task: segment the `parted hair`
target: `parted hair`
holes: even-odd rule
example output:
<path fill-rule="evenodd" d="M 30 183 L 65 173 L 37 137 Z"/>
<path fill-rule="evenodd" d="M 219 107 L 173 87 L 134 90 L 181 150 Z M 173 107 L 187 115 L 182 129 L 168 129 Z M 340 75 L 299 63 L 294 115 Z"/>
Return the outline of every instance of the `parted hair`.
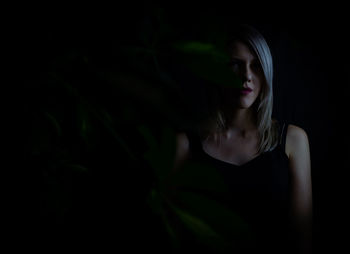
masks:
<path fill-rule="evenodd" d="M 244 43 L 256 53 L 264 74 L 264 78 L 262 87 L 259 95 L 252 106 L 256 115 L 256 120 L 259 136 L 258 154 L 260 153 L 272 150 L 278 145 L 279 131 L 278 122 L 272 118 L 273 102 L 273 67 L 272 56 L 268 45 L 261 33 L 251 26 L 246 24 L 241 24 L 230 29 L 227 34 L 226 48 L 228 53 L 231 46 L 236 40 Z M 203 121 L 200 129 L 199 127 L 201 136 L 205 137 L 210 133 L 218 133 L 227 129 L 228 127 L 226 124 L 229 117 L 220 107 L 220 92 L 216 91 L 211 91 L 212 100 L 210 101 L 212 109 L 207 120 L 203 126 Z"/>

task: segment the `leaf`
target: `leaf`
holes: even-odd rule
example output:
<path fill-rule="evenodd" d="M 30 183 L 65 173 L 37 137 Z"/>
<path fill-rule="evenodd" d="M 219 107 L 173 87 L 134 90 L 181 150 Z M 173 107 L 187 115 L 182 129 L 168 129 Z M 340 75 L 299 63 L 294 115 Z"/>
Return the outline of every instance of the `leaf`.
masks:
<path fill-rule="evenodd" d="M 146 202 L 151 208 L 153 212 L 157 214 L 161 214 L 162 209 L 161 202 L 161 198 L 156 190 L 153 187 L 149 193 L 148 198 L 147 196 Z"/>
<path fill-rule="evenodd" d="M 88 147 L 91 148 L 95 145 L 96 139 L 96 135 L 97 133 L 95 132 L 91 115 L 92 107 L 94 107 L 87 102 L 81 97 L 79 96 L 77 97 L 76 114 L 76 122 L 78 133 L 78 134 Z"/>
<path fill-rule="evenodd" d="M 200 219 L 194 216 L 187 212 L 180 209 L 176 209 L 176 212 L 182 220 L 188 227 L 191 230 L 199 237 L 208 238 L 220 238 L 220 237 L 210 226 Z"/>
<path fill-rule="evenodd" d="M 150 129 L 145 125 L 140 125 L 139 127 L 138 125 L 138 130 L 144 138 L 149 147 L 150 150 L 156 150 L 157 148 L 156 140 L 155 138 L 150 131 Z"/>
<path fill-rule="evenodd" d="M 175 49 L 178 54 L 175 55 L 176 58 L 196 75 L 199 77 L 209 81 L 218 85 L 226 86 L 231 87 L 241 87 L 242 83 L 241 79 L 229 68 L 229 54 L 210 43 L 205 43 L 197 41 L 183 41 L 181 42 L 177 42 L 173 44 L 173 48 Z"/>
<path fill-rule="evenodd" d="M 180 200 L 186 209 L 208 223 L 215 230 L 225 237 L 225 238 L 239 241 L 248 240 L 251 236 L 251 231 L 250 226 L 246 223 L 242 217 L 238 215 L 235 211 L 228 208 L 219 202 L 215 199 L 209 198 L 207 196 L 198 194 L 193 192 L 184 191 L 180 191 L 177 195 L 177 199 Z"/>
<path fill-rule="evenodd" d="M 67 164 L 69 165 L 64 165 L 67 167 L 79 172 L 85 172 L 89 170 L 85 167 L 81 165 L 77 164 Z"/>
<path fill-rule="evenodd" d="M 214 168 L 202 162 L 194 161 L 186 163 L 181 169 L 169 177 L 166 188 L 171 192 L 164 192 L 168 197 L 182 208 L 204 221 L 216 232 L 222 236 L 233 248 L 244 243 L 248 244 L 254 241 L 255 235 L 251 228 L 239 214 L 230 207 L 230 203 L 235 201 L 229 192 L 228 187 L 221 174 Z"/>
<path fill-rule="evenodd" d="M 220 234 L 219 234 L 208 224 L 202 219 L 195 216 L 189 212 L 184 209 L 180 208 L 173 204 L 168 200 L 168 205 L 183 223 L 184 226 L 190 231 L 197 241 L 197 243 L 190 243 L 193 244 L 200 245 L 197 247 L 204 247 L 206 246 L 219 252 L 220 253 L 227 248 L 227 244 Z"/>
<path fill-rule="evenodd" d="M 44 112 L 45 116 L 49 119 L 52 124 L 53 125 L 57 135 L 60 136 L 62 136 L 62 130 L 56 118 L 51 114 L 47 112 Z"/>
<path fill-rule="evenodd" d="M 212 44 L 208 43 L 204 43 L 197 41 L 186 41 L 184 42 L 178 42 L 173 44 L 174 48 L 175 48 L 186 53 L 209 54 L 208 53 L 214 50 L 214 46 Z"/>
<path fill-rule="evenodd" d="M 148 150 L 144 154 L 144 158 L 148 161 L 150 165 L 153 169 L 161 185 L 164 184 L 164 180 L 169 173 L 172 168 L 175 154 L 175 133 L 173 129 L 169 126 L 164 126 L 162 129 L 162 133 L 160 142 L 157 142 L 156 138 L 152 134 L 149 128 L 145 125 L 141 125 L 138 129 L 145 139 L 145 140 L 148 145 Z"/>
<path fill-rule="evenodd" d="M 228 187 L 223 178 L 218 172 L 216 168 L 210 165 L 203 162 L 195 161 L 188 161 L 180 168 L 182 169 L 173 174 L 168 176 L 169 181 L 169 185 L 179 188 L 183 188 L 192 189 L 213 191 L 217 193 L 224 193 L 228 192 Z"/>
<path fill-rule="evenodd" d="M 133 153 L 131 148 L 130 148 L 128 143 L 122 137 L 117 131 L 118 131 L 113 125 L 112 119 L 113 121 L 113 119 L 108 112 L 101 108 L 99 111 L 92 109 L 91 111 L 98 120 L 103 124 L 120 146 L 123 150 L 128 155 L 132 162 L 133 161 L 138 161 L 138 157 Z"/>

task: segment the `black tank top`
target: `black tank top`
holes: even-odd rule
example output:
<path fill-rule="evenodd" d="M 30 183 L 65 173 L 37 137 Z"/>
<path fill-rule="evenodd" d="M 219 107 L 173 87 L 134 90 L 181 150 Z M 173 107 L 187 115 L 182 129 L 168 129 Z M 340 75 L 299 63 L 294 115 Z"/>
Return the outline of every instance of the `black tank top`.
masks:
<path fill-rule="evenodd" d="M 288 218 L 290 189 L 289 160 L 285 152 L 286 135 L 288 124 L 279 122 L 279 143 L 273 150 L 262 153 L 256 157 L 242 165 L 237 165 L 214 158 L 208 154 L 203 150 L 201 141 L 198 134 L 193 131 L 186 131 L 189 141 L 192 161 L 201 163 L 201 165 L 210 167 L 218 173 L 226 188 L 224 192 L 213 189 L 200 188 L 187 186 L 181 190 L 201 195 L 217 202 L 236 214 L 249 229 L 249 240 L 240 239 L 235 242 L 233 248 L 236 253 L 258 253 L 266 251 L 270 253 L 288 253 L 289 225 Z M 211 253 L 207 248 L 205 253 Z M 199 174 L 198 177 L 206 177 Z"/>

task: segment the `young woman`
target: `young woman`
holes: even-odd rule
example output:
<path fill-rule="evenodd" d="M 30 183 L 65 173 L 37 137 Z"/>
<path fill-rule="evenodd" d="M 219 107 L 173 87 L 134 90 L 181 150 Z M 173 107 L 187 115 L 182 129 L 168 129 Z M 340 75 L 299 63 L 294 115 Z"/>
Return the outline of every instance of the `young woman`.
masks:
<path fill-rule="evenodd" d="M 177 146 L 174 172 L 178 171 L 186 161 L 195 158 L 211 164 L 222 173 L 229 186 L 232 197 L 232 209 L 243 217 L 246 222 L 254 228 L 256 235 L 256 240 L 249 248 L 241 247 L 240 251 L 244 253 L 267 250 L 271 253 L 311 253 L 312 206 L 311 165 L 308 137 L 305 131 L 296 125 L 284 123 L 272 118 L 272 107 L 273 103 L 272 84 L 273 72 L 272 57 L 268 46 L 262 35 L 249 25 L 242 25 L 233 30 L 229 37 L 228 44 L 228 52 L 230 59 L 230 67 L 242 82 L 241 87 L 231 86 L 223 86 L 211 91 L 215 102 L 211 116 L 194 131 L 182 132 L 177 134 Z"/>

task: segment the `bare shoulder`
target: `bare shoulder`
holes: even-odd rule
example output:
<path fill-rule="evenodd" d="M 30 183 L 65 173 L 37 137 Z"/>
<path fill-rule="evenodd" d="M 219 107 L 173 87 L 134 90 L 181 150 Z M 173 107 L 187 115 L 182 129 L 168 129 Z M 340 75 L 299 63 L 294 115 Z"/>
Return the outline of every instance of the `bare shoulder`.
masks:
<path fill-rule="evenodd" d="M 308 149 L 309 144 L 308 140 L 308 136 L 305 130 L 298 126 L 289 123 L 286 136 L 286 154 L 287 154 L 289 158 L 294 154 L 302 149 Z"/>
<path fill-rule="evenodd" d="M 176 170 L 177 168 L 181 166 L 181 164 L 187 160 L 190 154 L 190 147 L 189 140 L 186 133 L 184 132 L 179 132 L 177 133 L 176 134 L 176 149 L 174 163 L 174 169 Z"/>
<path fill-rule="evenodd" d="M 184 132 L 177 132 L 176 134 L 176 138 L 177 144 L 183 145 L 185 146 L 189 146 L 189 141 L 186 133 Z"/>
<path fill-rule="evenodd" d="M 289 124 L 288 127 L 287 133 L 287 137 L 289 137 L 293 139 L 300 139 L 307 138 L 307 134 L 305 130 L 298 126 L 291 124 Z"/>
<path fill-rule="evenodd" d="M 188 136 L 187 135 L 185 132 L 178 132 L 176 135 L 176 151 L 178 155 L 187 154 L 188 154 L 190 149 Z"/>

